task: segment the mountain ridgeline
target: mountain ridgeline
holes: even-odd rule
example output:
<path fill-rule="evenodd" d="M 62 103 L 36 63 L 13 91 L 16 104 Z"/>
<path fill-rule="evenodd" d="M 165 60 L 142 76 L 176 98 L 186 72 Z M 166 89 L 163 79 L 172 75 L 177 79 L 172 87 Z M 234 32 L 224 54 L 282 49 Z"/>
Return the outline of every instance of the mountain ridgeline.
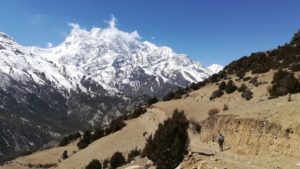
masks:
<path fill-rule="evenodd" d="M 235 86 L 233 81 L 228 78 L 231 75 L 236 75 L 238 78 L 238 80 L 249 81 L 255 85 L 255 86 L 259 85 L 256 78 L 247 77 L 246 73 L 250 72 L 254 75 L 261 74 L 268 72 L 271 70 L 275 71 L 271 87 L 267 89 L 270 95 L 269 98 L 273 98 L 291 93 L 300 93 L 300 77 L 296 77 L 295 72 L 300 72 L 300 29 L 292 38 L 290 42 L 276 48 L 276 49 L 253 53 L 249 56 L 245 56 L 225 66 L 223 70 L 211 76 L 203 81 L 197 83 L 193 83 L 189 86 L 184 89 L 180 89 L 175 92 L 171 92 L 164 96 L 166 101 L 178 98 L 180 98 L 185 94 L 192 90 L 197 90 L 202 87 L 209 83 L 218 83 L 222 81 L 219 86 L 219 90 L 215 91 L 212 95 L 211 99 L 216 99 L 214 98 L 220 97 L 224 94 L 222 90 L 226 91 L 226 93 L 231 93 L 238 89 L 240 93 L 244 91 L 249 92 L 246 85 L 242 85 L 239 89 Z M 223 80 L 229 80 L 227 85 Z"/>

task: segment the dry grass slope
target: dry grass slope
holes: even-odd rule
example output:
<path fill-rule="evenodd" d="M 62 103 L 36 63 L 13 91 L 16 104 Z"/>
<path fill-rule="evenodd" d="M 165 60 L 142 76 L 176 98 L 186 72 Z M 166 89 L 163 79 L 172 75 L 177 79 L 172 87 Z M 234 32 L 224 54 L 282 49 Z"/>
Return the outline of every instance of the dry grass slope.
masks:
<path fill-rule="evenodd" d="M 65 160 L 58 162 L 64 150 L 70 152 L 77 151 L 76 142 L 64 147 L 57 147 L 13 160 L 6 165 L 0 168 L 9 169 L 23 169 L 28 168 L 27 164 L 45 164 L 54 163 L 58 165 L 54 168 L 59 168 L 63 169 L 70 168 L 80 169 L 87 165 L 91 159 L 98 159 L 102 161 L 107 158 L 111 157 L 114 152 L 121 151 L 126 157 L 128 152 L 136 147 L 141 150 L 145 144 L 145 138 L 155 132 L 159 123 L 171 116 L 174 109 L 184 110 L 187 118 L 200 122 L 202 128 L 200 134 L 190 132 L 191 143 L 190 144 L 190 152 L 198 152 L 192 154 L 194 162 L 192 165 L 189 158 L 182 163 L 183 168 L 191 168 L 195 165 L 205 168 L 213 167 L 244 168 L 272 168 L 276 167 L 296 169 L 296 164 L 300 162 L 300 94 L 296 94 L 292 95 L 292 101 L 288 102 L 287 96 L 269 100 L 268 96 L 267 88 L 270 84 L 274 72 L 270 71 L 266 73 L 258 75 L 258 81 L 263 82 L 257 87 L 248 82 L 242 81 L 235 81 L 236 77 L 231 77 L 234 81 L 236 86 L 240 86 L 244 82 L 253 93 L 253 98 L 248 101 L 242 98 L 240 93 L 236 91 L 231 94 L 225 94 L 221 97 L 214 100 L 209 99 L 212 92 L 218 89 L 217 84 L 210 84 L 198 90 L 191 92 L 187 98 L 157 103 L 152 105 L 145 114 L 135 119 L 126 121 L 127 125 L 121 130 L 115 133 L 100 139 L 94 142 L 86 148 L 75 153 Z M 225 135 L 225 151 L 219 154 L 217 145 L 214 140 L 219 131 Z M 218 114 L 210 117 L 208 113 L 212 108 L 216 108 L 220 110 Z M 229 109 L 222 112 L 224 104 L 228 105 Z M 202 154 L 214 154 L 214 158 Z M 248 73 L 244 76 L 254 76 Z M 141 161 L 133 164 L 140 165 Z"/>

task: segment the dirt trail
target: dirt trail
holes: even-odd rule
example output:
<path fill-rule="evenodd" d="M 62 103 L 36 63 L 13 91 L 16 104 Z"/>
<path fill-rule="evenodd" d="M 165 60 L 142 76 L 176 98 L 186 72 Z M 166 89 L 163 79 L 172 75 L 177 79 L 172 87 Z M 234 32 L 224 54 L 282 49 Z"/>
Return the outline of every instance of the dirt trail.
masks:
<path fill-rule="evenodd" d="M 196 166 L 202 166 L 202 168 L 213 168 L 222 169 L 226 168 L 231 169 L 231 168 L 238 169 L 267 169 L 265 168 L 272 169 L 299 169 L 300 167 L 295 165 L 300 161 L 296 158 L 292 158 L 278 157 L 270 158 L 270 156 L 260 155 L 261 156 L 253 155 L 244 155 L 238 154 L 233 150 L 231 145 L 225 142 L 224 151 L 220 152 L 217 142 L 210 142 L 204 143 L 200 141 L 200 137 L 192 134 L 190 147 L 190 151 L 192 152 L 194 159 L 200 159 L 199 161 L 193 164 L 187 165 L 191 162 L 191 158 L 186 162 L 184 162 L 183 167 L 186 168 L 192 168 Z M 207 164 L 204 166 L 203 164 Z"/>

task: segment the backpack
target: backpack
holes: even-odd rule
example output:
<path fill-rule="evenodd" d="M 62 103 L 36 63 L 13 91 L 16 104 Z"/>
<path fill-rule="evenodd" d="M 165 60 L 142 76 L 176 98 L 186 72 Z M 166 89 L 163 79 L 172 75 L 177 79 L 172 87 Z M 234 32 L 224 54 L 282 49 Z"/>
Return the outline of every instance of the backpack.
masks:
<path fill-rule="evenodd" d="M 219 136 L 218 139 L 218 143 L 223 143 L 224 141 L 224 136 Z"/>

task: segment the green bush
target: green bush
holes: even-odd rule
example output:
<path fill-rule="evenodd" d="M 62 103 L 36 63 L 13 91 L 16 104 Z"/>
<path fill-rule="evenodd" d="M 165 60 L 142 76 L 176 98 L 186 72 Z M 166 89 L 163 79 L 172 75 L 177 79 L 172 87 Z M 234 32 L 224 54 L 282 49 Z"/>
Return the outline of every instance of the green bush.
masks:
<path fill-rule="evenodd" d="M 136 148 L 132 150 L 131 150 L 128 155 L 127 162 L 129 163 L 134 160 L 134 158 L 140 155 L 141 155 L 141 150 L 139 150 Z"/>
<path fill-rule="evenodd" d="M 110 134 L 120 130 L 126 125 L 124 121 L 122 116 L 119 117 L 111 121 L 109 125 L 104 130 L 101 128 L 97 128 L 95 129 L 93 134 L 90 134 L 93 132 L 89 131 L 86 131 L 83 136 L 81 140 L 77 143 L 77 147 L 80 149 L 86 148 L 86 147 L 94 141 L 103 137 Z"/>
<path fill-rule="evenodd" d="M 183 96 L 179 94 L 175 94 L 174 98 L 173 99 L 175 100 L 183 98 L 181 97 Z"/>
<path fill-rule="evenodd" d="M 247 100 L 249 100 L 253 98 L 253 92 L 247 89 L 248 90 L 243 91 L 241 95 L 241 97 Z"/>
<path fill-rule="evenodd" d="M 226 86 L 226 83 L 223 81 L 222 81 L 219 86 L 218 88 L 221 90 L 225 90 Z"/>
<path fill-rule="evenodd" d="M 192 83 L 190 86 L 190 88 L 194 90 L 198 90 L 200 88 L 199 85 L 195 84 L 197 83 Z"/>
<path fill-rule="evenodd" d="M 183 95 L 187 93 L 188 90 L 189 92 L 189 87 L 185 88 L 186 89 L 179 87 L 175 92 L 173 91 L 170 92 L 161 99 L 164 101 L 169 101 L 175 99 L 181 99 Z M 202 82 L 198 82 L 200 83 L 195 84 L 197 83 L 192 83 L 190 87 L 191 89 L 196 90 L 200 88 L 200 86 L 204 83 Z"/>
<path fill-rule="evenodd" d="M 280 71 L 275 72 L 273 78 L 272 84 L 273 84 L 270 90 L 268 90 L 270 94 L 271 97 L 281 96 L 285 95 L 289 93 L 296 93 L 300 92 L 300 84 L 298 80 L 298 79 L 295 78 L 293 73 L 286 71 L 282 70 L 278 70 Z"/>
<path fill-rule="evenodd" d="M 68 158 L 67 150 L 65 150 L 62 155 L 62 159 L 64 160 Z"/>
<path fill-rule="evenodd" d="M 213 100 L 217 98 L 220 97 L 225 93 L 221 90 L 219 89 L 215 91 L 214 91 L 210 97 L 210 98 L 208 99 Z"/>
<path fill-rule="evenodd" d="M 152 134 L 147 140 L 146 146 L 143 151 L 143 154 L 153 161 L 157 168 L 158 169 L 176 168 L 183 159 L 185 154 L 187 153 L 187 149 L 189 141 L 187 130 L 189 124 L 183 112 L 176 109 L 173 114 L 172 117 L 164 121 L 163 124 L 160 123 L 153 137 L 152 138 Z"/>
<path fill-rule="evenodd" d="M 103 162 L 103 168 L 105 168 L 103 169 L 108 168 L 109 163 L 109 159 L 105 159 Z"/>
<path fill-rule="evenodd" d="M 250 83 L 257 87 L 259 85 L 258 81 L 258 77 L 256 76 L 250 80 L 249 83 Z"/>
<path fill-rule="evenodd" d="M 228 109 L 228 104 L 224 104 L 223 107 L 223 111 L 227 111 L 229 108 Z"/>
<path fill-rule="evenodd" d="M 135 107 L 133 113 L 128 115 L 128 118 L 131 119 L 136 118 L 143 114 L 147 112 L 147 109 L 145 108 L 140 104 L 139 106 Z"/>
<path fill-rule="evenodd" d="M 241 71 L 239 72 L 237 72 L 236 75 L 239 79 L 241 79 L 245 76 L 245 72 Z"/>
<path fill-rule="evenodd" d="M 243 83 L 238 89 L 238 92 L 243 92 L 247 89 L 249 88 Z"/>
<path fill-rule="evenodd" d="M 84 134 L 82 139 L 77 143 L 77 147 L 80 149 L 83 149 L 87 147 L 92 141 L 92 139 L 90 131 L 86 131 Z"/>
<path fill-rule="evenodd" d="M 150 98 L 147 102 L 147 105 L 150 106 L 153 104 L 157 103 L 159 100 L 155 97 Z"/>
<path fill-rule="evenodd" d="M 125 125 L 126 127 L 126 125 L 122 117 L 120 117 L 112 121 L 109 125 L 105 130 L 105 134 L 107 135 L 115 132 L 121 130 Z"/>
<path fill-rule="evenodd" d="M 177 95 L 181 97 L 182 95 L 186 94 L 186 92 L 184 88 L 179 87 L 175 93 L 175 95 Z"/>
<path fill-rule="evenodd" d="M 290 43 L 293 44 L 300 44 L 300 30 L 298 30 L 298 32 L 294 34 L 294 35 Z"/>
<path fill-rule="evenodd" d="M 219 80 L 220 79 L 225 79 L 223 80 L 227 79 L 227 74 L 225 70 L 224 69 L 218 73 Z"/>
<path fill-rule="evenodd" d="M 126 161 L 122 153 L 120 152 L 115 152 L 111 158 L 110 161 L 110 165 L 112 169 L 116 169 L 116 168 L 121 166 L 125 164 L 126 162 Z"/>
<path fill-rule="evenodd" d="M 293 64 L 289 69 L 293 71 L 293 72 L 297 72 L 300 71 L 300 64 Z"/>
<path fill-rule="evenodd" d="M 213 108 L 209 110 L 208 113 L 209 117 L 210 117 L 214 116 L 220 112 L 220 110 L 216 108 Z"/>
<path fill-rule="evenodd" d="M 174 92 L 170 92 L 165 96 L 164 96 L 162 100 L 164 101 L 168 101 L 172 100 L 175 96 L 175 93 Z"/>
<path fill-rule="evenodd" d="M 79 132 L 78 132 L 74 134 L 71 134 L 65 137 L 60 141 L 59 146 L 65 146 L 69 144 L 71 142 L 75 140 L 81 136 Z"/>
<path fill-rule="evenodd" d="M 91 141 L 94 141 L 103 137 L 104 135 L 104 130 L 101 128 L 96 128 L 93 134 L 91 139 L 93 140 Z"/>
<path fill-rule="evenodd" d="M 209 82 L 214 83 L 215 83 L 221 80 L 221 77 L 220 79 L 218 74 L 214 74 L 209 77 Z"/>
<path fill-rule="evenodd" d="M 200 88 L 205 86 L 208 82 L 208 79 L 206 79 L 201 82 L 196 83 L 192 83 L 189 88 L 186 89 L 187 92 L 189 89 L 196 90 L 200 89 Z"/>
<path fill-rule="evenodd" d="M 102 166 L 99 160 L 95 159 L 93 159 L 93 160 L 89 162 L 89 164 L 84 168 L 87 169 L 102 169 Z"/>
<path fill-rule="evenodd" d="M 244 76 L 243 81 L 247 81 L 253 79 L 249 76 L 246 77 L 245 78 Z"/>
<path fill-rule="evenodd" d="M 225 92 L 228 94 L 233 93 L 237 88 L 232 80 L 230 80 L 227 84 L 225 88 Z"/>

